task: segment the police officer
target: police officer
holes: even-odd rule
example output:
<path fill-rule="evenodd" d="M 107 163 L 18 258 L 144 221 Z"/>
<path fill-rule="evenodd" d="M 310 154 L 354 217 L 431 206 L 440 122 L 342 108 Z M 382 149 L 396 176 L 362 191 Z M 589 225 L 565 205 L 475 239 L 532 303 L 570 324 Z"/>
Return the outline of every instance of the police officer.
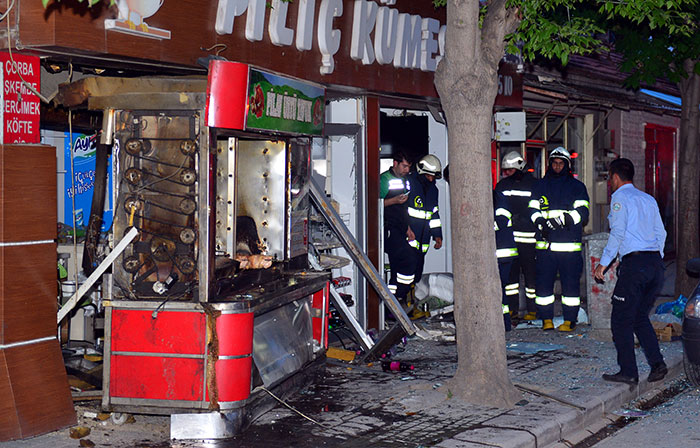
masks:
<path fill-rule="evenodd" d="M 405 300 L 415 279 L 416 257 L 414 249 L 409 245 L 409 241 L 415 240 L 415 236 L 409 225 L 409 219 L 407 209 L 407 202 L 411 186 L 406 177 L 410 170 L 411 164 L 404 152 L 396 152 L 393 156 L 393 166 L 380 175 L 380 196 L 383 200 L 384 210 L 384 250 L 388 254 L 391 273 L 388 288 L 399 300 Z"/>
<path fill-rule="evenodd" d="M 499 274 L 502 288 L 502 306 L 505 328 L 506 332 L 511 330 L 511 314 L 509 304 L 509 297 L 507 293 L 507 288 L 511 271 L 515 261 L 518 257 L 518 250 L 514 237 L 512 214 L 508 208 L 508 201 L 502 192 L 494 189 L 493 196 L 495 217 L 494 222 L 496 241 L 496 254 L 498 261 Z"/>
<path fill-rule="evenodd" d="M 536 303 L 539 317 L 543 320 L 543 330 L 553 330 L 554 295 L 553 287 L 558 272 L 562 289 L 562 303 L 564 322 L 557 330 L 569 332 L 575 328 L 580 302 L 580 278 L 583 266 L 581 247 L 583 223 L 589 218 L 589 197 L 584 184 L 573 177 L 571 170 L 571 156 L 565 148 L 557 147 L 549 154 L 549 167 L 543 179 L 536 183 L 529 205 L 531 220 L 539 229 L 536 245 Z"/>
<path fill-rule="evenodd" d="M 519 294 L 520 272 L 524 274 L 527 311 L 524 320 L 536 320 L 535 289 L 536 283 L 535 260 L 536 227 L 530 219 L 530 214 L 528 207 L 536 180 L 529 172 L 525 171 L 526 162 L 518 151 L 511 151 L 503 157 L 501 166 L 503 174 L 506 176 L 497 183 L 495 190 L 503 194 L 507 200 L 508 208 L 513 215 L 512 222 L 512 231 L 517 248 L 518 257 L 513 259 L 510 275 L 506 289 L 506 293 L 509 297 L 509 303 L 511 314 L 519 312 Z"/>
<path fill-rule="evenodd" d="M 604 374 L 603 379 L 607 381 L 637 384 L 638 376 L 634 347 L 634 335 L 636 335 L 651 368 L 648 378 L 650 383 L 664 378 L 668 370 L 661 354 L 655 333 L 649 319 L 649 313 L 663 284 L 664 278 L 664 268 L 662 262 L 666 234 L 655 199 L 633 186 L 634 166 L 630 160 L 622 158 L 612 161 L 609 167 L 609 183 L 612 190 L 611 209 L 608 218 L 610 226 L 610 235 L 599 264 L 594 271 L 594 278 L 603 282 L 605 272 L 617 255 L 622 259 L 618 267 L 618 279 L 614 289 L 612 299 L 611 328 L 620 370 L 617 374 Z"/>
<path fill-rule="evenodd" d="M 442 246 L 442 228 L 439 214 L 438 199 L 439 192 L 434 180 L 442 178 L 442 172 L 440 160 L 436 156 L 429 154 L 422 157 L 416 164 L 416 171 L 409 174 L 408 178 L 411 187 L 407 203 L 407 208 L 411 230 L 412 230 L 416 238 L 408 243 L 414 248 L 416 253 L 415 282 L 420 281 L 423 270 L 425 255 L 429 248 L 431 238 L 435 240 L 434 248 L 439 250 Z"/>

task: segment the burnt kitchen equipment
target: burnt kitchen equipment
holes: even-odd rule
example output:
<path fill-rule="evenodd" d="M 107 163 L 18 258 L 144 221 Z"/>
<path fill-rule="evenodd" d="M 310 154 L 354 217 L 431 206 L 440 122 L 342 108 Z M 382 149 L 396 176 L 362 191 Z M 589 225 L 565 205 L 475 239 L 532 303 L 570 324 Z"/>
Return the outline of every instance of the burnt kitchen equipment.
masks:
<path fill-rule="evenodd" d="M 106 315 L 103 398 L 102 407 L 109 411 L 171 415 L 171 437 L 177 439 L 217 439 L 231 437 L 276 403 L 266 391 L 282 396 L 299 388 L 323 361 L 328 342 L 329 295 L 341 309 L 369 356 L 415 328 L 318 187 L 311 182 L 311 139 L 322 134 L 326 91 L 322 87 L 233 62 L 212 61 L 208 78 L 86 78 L 61 87 L 58 100 L 68 107 L 86 104 L 110 117 L 101 137 L 112 144 L 115 216 L 112 230 L 115 241 L 135 227 L 139 234 L 112 265 L 111 298 L 104 302 Z M 309 213 L 312 202 L 337 235 L 359 268 L 398 320 L 394 329 L 374 344 L 329 286 L 330 272 L 309 270 Z"/>
<path fill-rule="evenodd" d="M 329 273 L 308 270 L 308 238 L 310 154 L 312 136 L 321 134 L 324 88 L 257 70 L 243 64 L 227 63 L 212 71 L 208 79 L 144 78 L 140 79 L 88 78 L 62 87 L 59 97 L 66 106 L 84 104 L 114 118 L 104 133 L 112 133 L 115 217 L 112 231 L 116 241 L 134 227 L 139 234 L 112 266 L 111 296 L 106 305 L 103 409 L 115 412 L 171 414 L 171 437 L 178 439 L 213 439 L 231 437 L 276 403 L 258 385 L 282 395 L 297 388 L 324 359 L 327 345 Z"/>

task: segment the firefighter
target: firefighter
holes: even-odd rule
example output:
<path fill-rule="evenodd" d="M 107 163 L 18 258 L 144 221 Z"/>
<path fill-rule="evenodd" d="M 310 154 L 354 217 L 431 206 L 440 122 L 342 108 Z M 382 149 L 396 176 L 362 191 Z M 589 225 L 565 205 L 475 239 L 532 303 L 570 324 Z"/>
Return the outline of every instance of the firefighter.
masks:
<path fill-rule="evenodd" d="M 536 303 L 539 317 L 543 320 L 543 330 L 553 330 L 554 295 L 553 287 L 558 272 L 562 289 L 562 303 L 564 322 L 557 330 L 569 332 L 575 328 L 580 302 L 580 278 L 583 266 L 581 250 L 582 228 L 589 215 L 589 197 L 584 184 L 573 177 L 571 170 L 571 156 L 565 148 L 557 147 L 549 154 L 549 167 L 544 178 L 536 183 L 529 205 L 531 220 L 539 230 L 536 245 Z"/>
<path fill-rule="evenodd" d="M 525 170 L 526 162 L 518 151 L 511 151 L 503 157 L 501 167 L 505 177 L 497 183 L 495 190 L 504 195 L 508 204 L 508 208 L 513 215 L 513 234 L 519 256 L 513 260 L 508 283 L 506 287 L 506 293 L 509 297 L 509 304 L 511 311 L 511 315 L 519 311 L 519 294 L 520 272 L 524 275 L 527 312 L 524 317 L 525 320 L 536 320 L 535 289 L 536 280 L 535 261 L 536 226 L 531 222 L 528 207 L 536 180 L 530 173 Z"/>
<path fill-rule="evenodd" d="M 439 250 L 442 246 L 442 229 L 439 215 L 438 198 L 438 190 L 434 180 L 442 178 L 441 161 L 434 155 L 429 154 L 422 157 L 416 164 L 416 171 L 411 173 L 408 177 L 411 187 L 407 203 L 407 208 L 411 230 L 416 238 L 408 243 L 415 249 L 416 254 L 415 279 L 416 284 L 420 280 L 423 270 L 425 255 L 429 249 L 431 238 L 435 240 L 434 248 Z"/>
<path fill-rule="evenodd" d="M 514 239 L 514 235 L 512 215 L 511 211 L 508 209 L 509 205 L 505 195 L 498 190 L 494 190 L 493 195 L 495 219 L 494 217 L 494 224 L 496 239 L 496 254 L 498 262 L 499 273 L 502 289 L 502 306 L 505 329 L 507 331 L 511 331 L 511 312 L 509 302 L 508 287 L 511 270 L 518 257 L 518 248 Z"/>
<path fill-rule="evenodd" d="M 383 200 L 384 210 L 384 251 L 388 254 L 391 273 L 388 288 L 400 301 L 405 301 L 415 278 L 416 258 L 415 251 L 408 243 L 416 239 L 410 227 L 407 206 L 407 202 L 411 186 L 406 177 L 410 170 L 411 164 L 404 152 L 396 152 L 393 156 L 393 166 L 380 175 L 380 196 Z"/>

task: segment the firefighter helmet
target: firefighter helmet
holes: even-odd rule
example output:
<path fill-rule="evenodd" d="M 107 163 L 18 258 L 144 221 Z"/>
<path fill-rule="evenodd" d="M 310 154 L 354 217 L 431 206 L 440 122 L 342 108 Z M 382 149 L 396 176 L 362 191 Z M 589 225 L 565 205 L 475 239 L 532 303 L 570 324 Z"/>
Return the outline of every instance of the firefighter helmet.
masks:
<path fill-rule="evenodd" d="M 441 162 L 435 155 L 429 154 L 424 156 L 418 161 L 417 165 L 417 172 L 420 174 L 426 174 L 435 176 L 436 179 L 440 179 L 442 176 Z"/>
<path fill-rule="evenodd" d="M 563 159 L 567 161 L 570 167 L 571 165 L 571 156 L 568 150 L 561 146 L 556 148 L 551 151 L 549 157 L 550 159 L 557 158 Z"/>
<path fill-rule="evenodd" d="M 503 157 L 501 167 L 503 169 L 511 169 L 522 170 L 526 165 L 525 161 L 520 153 L 516 151 L 511 151 Z"/>

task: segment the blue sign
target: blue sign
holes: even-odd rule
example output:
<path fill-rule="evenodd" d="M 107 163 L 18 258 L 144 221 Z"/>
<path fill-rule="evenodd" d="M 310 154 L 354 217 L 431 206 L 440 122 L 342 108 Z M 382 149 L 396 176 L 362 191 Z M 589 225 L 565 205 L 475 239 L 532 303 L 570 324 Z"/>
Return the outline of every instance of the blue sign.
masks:
<path fill-rule="evenodd" d="M 74 183 L 71 183 L 71 149 L 69 133 L 65 133 L 65 145 L 64 149 L 65 159 L 65 190 L 64 194 L 65 214 L 64 223 L 77 229 L 87 227 L 90 214 L 95 180 L 97 135 L 73 134 L 73 161 Z M 108 181 L 103 218 L 102 231 L 107 231 L 111 226 L 113 217 L 112 191 L 113 187 L 112 174 L 112 157 L 108 161 L 107 175 Z M 75 215 L 73 211 L 73 190 L 75 190 Z"/>

